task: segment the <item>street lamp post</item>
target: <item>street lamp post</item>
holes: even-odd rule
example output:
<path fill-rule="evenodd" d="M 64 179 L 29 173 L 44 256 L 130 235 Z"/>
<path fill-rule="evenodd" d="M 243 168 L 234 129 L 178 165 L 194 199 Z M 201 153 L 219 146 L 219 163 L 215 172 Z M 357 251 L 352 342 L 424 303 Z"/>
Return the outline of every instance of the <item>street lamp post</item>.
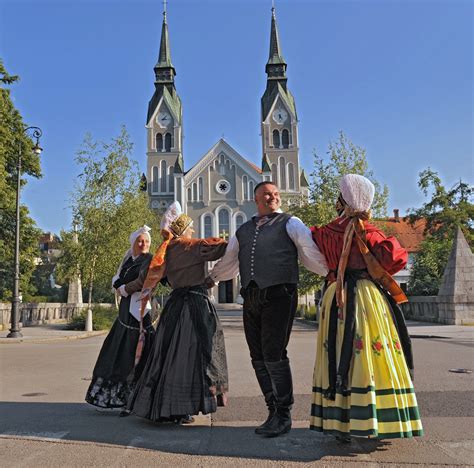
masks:
<path fill-rule="evenodd" d="M 23 336 L 19 327 L 19 320 L 20 316 L 19 309 L 20 302 L 19 291 L 19 282 L 20 278 L 19 257 L 20 225 L 20 200 L 21 178 L 22 150 L 21 141 L 20 141 L 18 154 L 17 167 L 17 183 L 16 206 L 15 244 L 14 261 L 14 283 L 12 303 L 11 314 L 11 324 L 10 333 L 6 336 L 9 338 L 17 338 Z M 42 152 L 42 148 L 39 145 L 39 139 L 42 135 L 42 130 L 37 127 L 28 127 L 23 130 L 23 133 L 27 134 L 31 131 L 31 136 L 37 140 L 33 148 L 33 152 L 38 155 Z"/>

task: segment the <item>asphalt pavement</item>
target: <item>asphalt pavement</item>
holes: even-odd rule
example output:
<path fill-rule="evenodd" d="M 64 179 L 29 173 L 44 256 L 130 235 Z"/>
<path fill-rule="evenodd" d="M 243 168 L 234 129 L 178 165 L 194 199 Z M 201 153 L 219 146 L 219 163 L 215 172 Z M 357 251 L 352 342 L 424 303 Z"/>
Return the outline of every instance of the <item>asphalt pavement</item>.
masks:
<path fill-rule="evenodd" d="M 289 347 L 295 385 L 294 425 L 290 434 L 274 439 L 265 439 L 255 435 L 252 429 L 265 418 L 265 407 L 253 374 L 243 333 L 240 310 L 220 312 L 225 332 L 230 380 L 229 405 L 211 416 L 200 416 L 193 425 L 156 424 L 137 417 L 119 418 L 117 411 L 98 412 L 83 400 L 104 335 L 92 336 L 79 332 L 61 331 L 61 326 L 24 328 L 24 341 L 12 341 L 0 335 L 1 374 L 0 399 L 0 466 L 10 467 L 77 466 L 220 466 L 224 464 L 235 466 L 474 466 L 474 373 L 455 373 L 451 370 L 474 368 L 474 327 L 441 325 L 416 322 L 408 323 L 414 347 L 416 371 L 415 385 L 426 436 L 414 439 L 381 441 L 356 438 L 350 445 L 341 445 L 332 437 L 308 430 L 312 379 L 317 331 L 314 325 L 299 320 L 295 325 Z"/>

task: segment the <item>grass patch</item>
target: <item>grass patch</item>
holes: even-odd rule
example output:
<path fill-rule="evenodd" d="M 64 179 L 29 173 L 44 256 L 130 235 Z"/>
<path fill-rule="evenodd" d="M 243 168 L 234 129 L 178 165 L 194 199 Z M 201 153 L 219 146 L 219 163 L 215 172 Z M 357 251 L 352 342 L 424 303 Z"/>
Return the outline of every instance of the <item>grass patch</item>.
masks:
<path fill-rule="evenodd" d="M 93 330 L 106 330 L 111 328 L 118 314 L 117 308 L 113 307 L 108 308 L 99 306 L 93 306 L 92 311 Z M 72 318 L 70 322 L 71 329 L 78 330 L 84 330 L 86 321 L 87 314 L 87 310 L 85 310 L 78 315 Z"/>

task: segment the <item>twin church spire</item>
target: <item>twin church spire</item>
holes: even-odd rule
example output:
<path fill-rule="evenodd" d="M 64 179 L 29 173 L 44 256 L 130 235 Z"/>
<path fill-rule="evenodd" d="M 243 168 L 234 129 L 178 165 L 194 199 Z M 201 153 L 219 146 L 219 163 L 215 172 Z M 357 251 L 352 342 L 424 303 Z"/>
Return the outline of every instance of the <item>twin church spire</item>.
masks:
<path fill-rule="evenodd" d="M 299 190 L 299 166 L 297 132 L 297 120 L 294 99 L 287 87 L 286 64 L 282 51 L 274 6 L 272 6 L 271 19 L 269 56 L 265 68 L 267 79 L 266 89 L 261 99 L 261 114 L 263 151 L 262 156 L 262 172 L 264 178 L 270 177 L 281 183 L 281 188 L 288 187 L 288 191 Z M 171 134 L 169 147 L 154 142 L 154 136 L 150 134 L 150 154 L 168 152 L 169 163 L 174 164 L 174 172 L 184 174 L 184 167 L 182 153 L 182 108 L 180 99 L 176 91 L 175 82 L 176 71 L 172 63 L 166 8 L 166 0 L 164 0 L 164 8 L 159 53 L 157 62 L 154 68 L 155 74 L 155 92 L 148 106 L 147 127 L 151 130 L 155 123 L 151 122 L 153 116 L 158 126 L 158 133 L 162 132 L 165 143 L 167 133 Z M 291 166 L 294 173 L 291 177 L 287 176 L 287 166 Z M 163 125 L 169 121 L 168 127 Z M 176 158 L 174 163 L 170 158 Z"/>

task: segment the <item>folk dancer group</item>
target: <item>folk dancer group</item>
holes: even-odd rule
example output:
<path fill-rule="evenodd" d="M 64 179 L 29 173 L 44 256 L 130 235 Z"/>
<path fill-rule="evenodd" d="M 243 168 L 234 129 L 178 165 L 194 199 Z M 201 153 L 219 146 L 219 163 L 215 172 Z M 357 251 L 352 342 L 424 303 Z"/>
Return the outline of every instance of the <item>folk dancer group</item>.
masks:
<path fill-rule="evenodd" d="M 265 437 L 275 437 L 291 431 L 291 409 L 294 401 L 291 369 L 287 349 L 297 305 L 298 260 L 311 272 L 325 277 L 324 293 L 321 301 L 310 422 L 310 429 L 334 435 L 342 442 L 349 442 L 352 436 L 383 438 L 402 438 L 424 435 L 413 386 L 413 357 L 409 335 L 399 305 L 407 298 L 391 276 L 407 264 L 407 252 L 394 237 L 388 237 L 369 221 L 374 192 L 374 185 L 363 176 L 350 174 L 341 178 L 339 195 L 336 206 L 338 217 L 326 226 L 307 228 L 299 218 L 282 212 L 278 187 L 271 181 L 258 183 L 254 191 L 257 214 L 241 226 L 228 242 L 217 238 L 193 239 L 192 219 L 182 212 L 178 202 L 171 205 L 162 219 L 162 243 L 153 257 L 149 252 L 150 230 L 145 226 L 130 235 L 131 248 L 125 255 L 112 285 L 122 297 L 118 316 L 101 350 L 86 397 L 87 402 L 102 408 L 122 408 L 121 416 L 132 414 L 154 421 L 191 422 L 193 415 L 213 413 L 227 402 L 228 378 L 223 331 L 207 290 L 218 282 L 231 279 L 240 274 L 244 329 L 253 368 L 268 410 L 268 417 L 254 432 Z M 159 281 L 166 282 L 173 288 L 155 330 L 150 319 L 148 298 Z M 218 260 L 206 278 L 206 262 Z"/>

